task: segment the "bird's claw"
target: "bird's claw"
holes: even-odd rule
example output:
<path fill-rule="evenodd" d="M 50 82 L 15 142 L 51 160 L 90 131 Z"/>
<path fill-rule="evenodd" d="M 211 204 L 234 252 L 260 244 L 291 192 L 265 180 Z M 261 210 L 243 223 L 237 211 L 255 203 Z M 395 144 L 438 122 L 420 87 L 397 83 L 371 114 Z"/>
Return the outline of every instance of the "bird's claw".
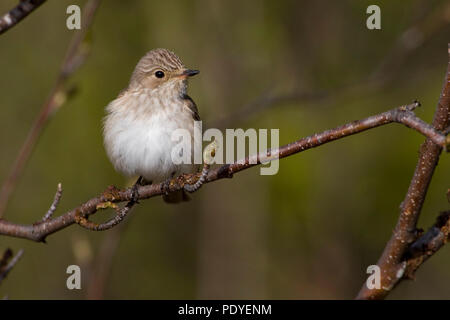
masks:
<path fill-rule="evenodd" d="M 139 185 L 140 184 L 136 183 L 131 187 L 131 202 L 135 204 L 139 204 L 139 190 L 138 192 Z"/>
<path fill-rule="evenodd" d="M 166 180 L 165 180 L 162 185 L 162 190 L 163 194 L 168 195 L 170 191 L 171 178 L 170 178 Z"/>

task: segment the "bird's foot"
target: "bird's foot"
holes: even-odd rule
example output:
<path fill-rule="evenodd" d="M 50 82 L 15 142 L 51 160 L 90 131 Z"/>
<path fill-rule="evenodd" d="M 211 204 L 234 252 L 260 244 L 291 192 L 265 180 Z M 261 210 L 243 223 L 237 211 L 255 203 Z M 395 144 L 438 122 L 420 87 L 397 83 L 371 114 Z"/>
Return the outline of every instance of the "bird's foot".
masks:
<path fill-rule="evenodd" d="M 201 174 L 196 181 L 192 183 L 190 182 L 189 182 L 183 186 L 184 190 L 191 193 L 196 191 L 201 188 L 202 185 L 206 182 L 207 178 L 210 168 L 211 162 L 212 164 L 217 150 L 218 150 L 219 147 L 217 142 L 215 139 L 213 142 L 206 146 L 203 155 L 204 163 L 203 168 Z"/>
<path fill-rule="evenodd" d="M 139 204 L 139 190 L 138 192 L 139 185 L 135 184 L 131 187 L 131 202 L 135 204 Z"/>
<path fill-rule="evenodd" d="M 200 176 L 197 178 L 195 182 L 192 182 L 190 181 L 184 184 L 183 189 L 184 187 L 184 190 L 190 193 L 196 192 L 197 190 L 201 188 L 201 187 L 206 181 L 207 176 L 209 172 L 209 168 L 210 168 L 209 164 L 204 164 L 204 166 Z"/>
<path fill-rule="evenodd" d="M 164 195 L 168 195 L 170 191 L 170 187 L 172 178 L 169 178 L 165 180 L 162 184 L 162 192 Z"/>
<path fill-rule="evenodd" d="M 131 188 L 131 203 L 135 204 L 139 204 L 139 186 L 142 186 L 144 181 L 142 176 L 140 176 Z"/>

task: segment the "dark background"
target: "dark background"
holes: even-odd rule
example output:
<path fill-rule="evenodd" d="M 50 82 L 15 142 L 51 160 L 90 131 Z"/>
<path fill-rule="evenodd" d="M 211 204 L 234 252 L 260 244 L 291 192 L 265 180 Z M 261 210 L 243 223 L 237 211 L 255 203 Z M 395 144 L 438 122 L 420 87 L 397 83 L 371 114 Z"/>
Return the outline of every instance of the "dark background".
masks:
<path fill-rule="evenodd" d="M 416 114 L 430 122 L 439 97 L 447 64 L 447 44 L 450 39 L 450 5 L 448 1 L 380 1 L 382 30 L 366 29 L 366 9 L 373 1 L 113 1 L 102 2 L 89 37 L 92 51 L 85 65 L 69 81 L 78 88 L 78 93 L 57 112 L 45 130 L 29 162 L 4 217 L 14 222 L 28 224 L 41 218 L 51 203 L 58 181 L 63 183 L 64 195 L 57 214 L 61 214 L 98 194 L 111 184 L 121 187 L 131 183 L 114 171 L 106 156 L 102 143 L 101 124 L 105 106 L 125 87 L 138 60 L 151 48 L 163 47 L 175 51 L 187 66 L 201 70 L 201 74 L 191 80 L 189 93 L 196 102 L 206 127 L 221 125 L 231 128 L 279 128 L 281 144 L 419 99 L 423 104 Z M 96 298 L 129 299 L 193 299 L 197 298 L 272 299 L 353 299 L 366 277 L 366 267 L 376 262 L 391 234 L 416 163 L 418 147 L 424 138 L 412 130 L 393 124 L 340 140 L 280 161 L 280 172 L 274 176 L 260 176 L 258 167 L 240 173 L 230 180 L 222 180 L 208 185 L 192 196 L 192 202 L 175 206 L 166 205 L 159 197 L 142 202 L 125 223 L 113 230 L 96 233 L 74 226 L 49 236 L 47 245 L 1 236 L 0 250 L 25 248 L 24 256 L 0 288 L 0 294 L 13 299 L 73 299 Z M 84 1 L 47 1 L 18 25 L 0 37 L 2 75 L 0 79 L 0 181 L 5 178 L 28 131 L 57 76 L 59 67 L 73 32 L 66 28 L 66 7 L 71 4 L 85 5 Z M 389 298 L 450 298 L 449 249 L 445 246 L 418 271 L 416 280 L 403 282 Z M 425 228 L 431 225 L 439 212 L 449 207 L 445 194 L 449 186 L 450 163 L 444 154 L 432 180 L 419 225 Z M 82 267 L 82 290 L 69 291 L 66 287 L 66 267 L 76 263 Z M 257 112 L 244 112 L 253 102 L 280 96 L 289 98 Z M 0 12 L 6 12 L 18 3 L 13 0 L 0 3 Z M 109 215 L 103 211 L 93 220 L 104 221 Z"/>

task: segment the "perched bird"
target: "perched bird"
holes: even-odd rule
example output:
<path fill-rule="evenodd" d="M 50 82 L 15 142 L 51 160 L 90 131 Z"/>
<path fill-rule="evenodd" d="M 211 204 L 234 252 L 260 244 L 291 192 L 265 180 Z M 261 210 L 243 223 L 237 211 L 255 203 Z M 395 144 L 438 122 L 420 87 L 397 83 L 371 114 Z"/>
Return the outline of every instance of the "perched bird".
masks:
<path fill-rule="evenodd" d="M 194 120 L 200 120 L 196 104 L 187 94 L 187 79 L 200 71 L 186 68 L 178 57 L 172 52 L 166 49 L 154 49 L 145 54 L 138 63 L 131 77 L 129 85 L 106 108 L 107 114 L 104 120 L 104 143 L 107 154 L 115 169 L 126 176 L 139 176 L 137 184 L 162 182 L 183 173 L 192 173 L 197 171 L 198 167 L 193 160 L 189 163 L 175 164 L 172 159 L 172 149 L 180 142 L 172 141 L 172 133 L 177 129 L 185 129 L 191 134 L 191 154 L 193 159 L 194 142 L 201 146 L 202 141 L 194 141 Z M 175 203 L 189 199 L 183 190 L 163 195 L 165 202 Z"/>

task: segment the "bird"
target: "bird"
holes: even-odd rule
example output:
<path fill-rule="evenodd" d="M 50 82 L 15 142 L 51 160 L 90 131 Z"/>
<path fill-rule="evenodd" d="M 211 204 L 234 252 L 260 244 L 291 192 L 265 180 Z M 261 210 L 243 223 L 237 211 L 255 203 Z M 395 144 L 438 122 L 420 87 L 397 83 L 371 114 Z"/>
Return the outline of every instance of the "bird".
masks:
<path fill-rule="evenodd" d="M 148 51 L 138 62 L 131 76 L 128 86 L 120 92 L 116 99 L 110 102 L 106 107 L 106 115 L 103 121 L 103 130 L 104 144 L 107 155 L 116 171 L 128 177 L 139 176 L 133 188 L 135 197 L 138 185 L 165 182 L 181 174 L 198 172 L 199 166 L 193 160 L 189 163 L 175 164 L 171 156 L 173 148 L 180 142 L 173 141 L 172 136 L 173 132 L 178 129 L 183 129 L 189 132 L 191 139 L 190 144 L 186 144 L 186 148 L 191 147 L 191 154 L 193 159 L 195 144 L 201 148 L 202 141 L 194 141 L 194 121 L 200 121 L 198 109 L 192 98 L 187 94 L 188 78 L 198 74 L 198 70 L 186 68 L 177 55 L 168 49 L 159 48 Z M 177 203 L 190 200 L 183 189 L 178 191 L 163 194 L 164 201 L 170 203 Z"/>

